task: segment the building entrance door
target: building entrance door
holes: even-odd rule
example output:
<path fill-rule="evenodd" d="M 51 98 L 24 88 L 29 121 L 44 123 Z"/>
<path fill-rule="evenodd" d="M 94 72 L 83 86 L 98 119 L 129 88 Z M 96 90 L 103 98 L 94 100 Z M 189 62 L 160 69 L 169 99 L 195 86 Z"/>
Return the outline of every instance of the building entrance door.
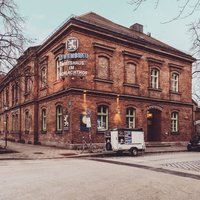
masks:
<path fill-rule="evenodd" d="M 161 114 L 162 112 L 160 110 L 156 109 L 151 109 L 147 111 L 147 138 L 148 142 L 160 141 L 161 139 Z"/>

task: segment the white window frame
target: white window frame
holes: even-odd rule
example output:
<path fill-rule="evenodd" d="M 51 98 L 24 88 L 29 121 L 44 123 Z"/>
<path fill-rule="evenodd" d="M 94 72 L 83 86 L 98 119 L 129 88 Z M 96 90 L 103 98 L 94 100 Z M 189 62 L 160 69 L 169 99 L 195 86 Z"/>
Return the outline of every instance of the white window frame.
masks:
<path fill-rule="evenodd" d="M 176 73 L 172 73 L 172 77 L 171 82 L 172 86 L 171 84 L 171 90 L 174 92 L 178 92 L 179 90 L 179 75 Z"/>
<path fill-rule="evenodd" d="M 134 108 L 130 108 L 130 107 L 126 109 L 126 124 L 127 128 L 135 128 L 135 113 L 136 113 Z"/>
<path fill-rule="evenodd" d="M 56 64 L 56 72 L 57 78 L 56 76 L 57 80 L 60 80 L 61 78 L 61 73 L 64 72 L 64 66 L 60 66 L 59 64 L 59 60 L 57 57 Z"/>
<path fill-rule="evenodd" d="M 171 131 L 174 132 L 178 132 L 178 112 L 172 112 L 171 115 Z"/>
<path fill-rule="evenodd" d="M 98 105 L 97 112 L 97 130 L 100 131 L 104 131 L 108 130 L 108 107 L 104 105 L 100 105 L 99 107 Z"/>
<path fill-rule="evenodd" d="M 42 131 L 46 131 L 47 129 L 47 120 L 46 122 L 47 118 L 46 114 L 46 110 L 44 107 L 42 110 Z"/>
<path fill-rule="evenodd" d="M 25 131 L 29 131 L 30 129 L 30 120 L 29 111 L 26 111 L 25 114 Z"/>
<path fill-rule="evenodd" d="M 62 131 L 63 129 L 63 119 L 62 106 L 60 105 L 59 104 L 56 108 L 56 131 Z"/>
<path fill-rule="evenodd" d="M 150 85 L 151 83 L 151 88 L 158 89 L 159 85 L 159 70 L 155 69 L 152 69 L 151 72 L 151 80 Z"/>

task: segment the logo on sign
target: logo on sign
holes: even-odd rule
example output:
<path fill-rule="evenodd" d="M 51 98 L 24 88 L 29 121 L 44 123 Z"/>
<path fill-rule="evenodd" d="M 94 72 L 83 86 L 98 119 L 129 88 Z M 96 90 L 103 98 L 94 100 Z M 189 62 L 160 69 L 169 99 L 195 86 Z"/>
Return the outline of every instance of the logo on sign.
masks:
<path fill-rule="evenodd" d="M 78 39 L 75 37 L 71 37 L 67 39 L 66 44 L 66 48 L 69 52 L 73 52 L 77 50 L 79 45 Z"/>

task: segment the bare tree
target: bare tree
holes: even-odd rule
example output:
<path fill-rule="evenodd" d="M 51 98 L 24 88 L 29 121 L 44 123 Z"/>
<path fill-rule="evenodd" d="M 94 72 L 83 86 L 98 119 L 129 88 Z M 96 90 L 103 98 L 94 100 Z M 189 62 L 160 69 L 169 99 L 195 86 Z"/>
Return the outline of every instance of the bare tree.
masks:
<path fill-rule="evenodd" d="M 193 64 L 192 77 L 193 75 L 193 95 L 192 93 L 193 98 L 196 102 L 200 102 L 200 17 L 193 22 L 189 25 L 189 31 L 191 34 L 192 45 L 191 48 L 192 54 L 197 58 L 197 62 Z M 161 23 L 167 23 L 172 22 L 172 21 L 186 18 L 192 15 L 196 12 L 199 12 L 200 6 L 200 0 L 175 0 L 171 6 L 177 6 L 178 8 L 178 13 L 174 16 L 173 16 L 167 21 Z M 138 10 L 142 5 L 148 1 L 147 0 L 145 0 L 130 0 L 128 3 L 134 7 L 134 11 Z M 152 1 L 152 5 L 154 6 L 154 9 L 158 9 L 158 5 L 163 1 L 166 1 L 164 0 L 148 0 L 149 1 Z"/>
<path fill-rule="evenodd" d="M 26 46 L 26 44 L 30 43 L 30 40 L 26 38 L 23 32 L 24 19 L 19 15 L 17 6 L 13 0 L 0 0 L 0 71 L 7 71 L 13 67 L 16 63 L 16 59 L 21 55 L 22 55 Z"/>

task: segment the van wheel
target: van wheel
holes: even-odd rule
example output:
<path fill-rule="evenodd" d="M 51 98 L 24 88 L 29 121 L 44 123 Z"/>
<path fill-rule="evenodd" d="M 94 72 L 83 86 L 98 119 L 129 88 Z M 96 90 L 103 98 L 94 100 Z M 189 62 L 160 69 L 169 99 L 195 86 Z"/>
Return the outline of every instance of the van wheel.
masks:
<path fill-rule="evenodd" d="M 138 149 L 136 148 L 132 148 L 130 151 L 132 156 L 137 156 L 138 154 Z"/>
<path fill-rule="evenodd" d="M 107 142 L 106 145 L 106 150 L 108 151 L 112 150 L 112 146 L 110 142 Z"/>

